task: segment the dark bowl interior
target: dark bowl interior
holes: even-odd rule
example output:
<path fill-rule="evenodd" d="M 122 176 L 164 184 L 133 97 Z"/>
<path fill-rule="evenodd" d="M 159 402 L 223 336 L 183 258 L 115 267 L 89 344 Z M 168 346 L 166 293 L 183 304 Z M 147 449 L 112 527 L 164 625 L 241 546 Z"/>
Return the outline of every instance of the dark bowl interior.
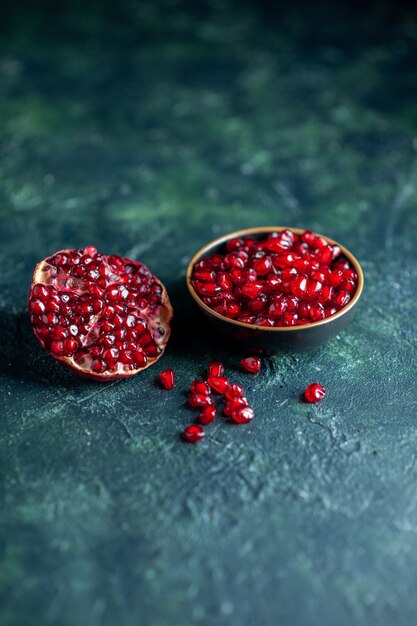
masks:
<path fill-rule="evenodd" d="M 200 299 L 191 282 L 193 268 L 196 262 L 217 252 L 224 253 L 224 245 L 230 238 L 250 236 L 254 238 L 261 238 L 270 233 L 287 229 L 297 234 L 304 233 L 303 229 L 280 226 L 245 229 L 227 234 L 209 243 L 197 252 L 188 265 L 186 276 L 188 291 L 211 326 L 212 330 L 239 346 L 253 350 L 272 353 L 281 351 L 290 352 L 309 350 L 317 348 L 339 333 L 353 317 L 363 289 L 364 279 L 362 268 L 352 253 L 339 243 L 326 236 L 322 235 L 330 244 L 339 246 L 343 254 L 351 263 L 358 276 L 358 284 L 356 292 L 348 305 L 329 318 L 301 326 L 289 327 L 266 327 L 247 324 L 226 317 L 212 310 Z"/>

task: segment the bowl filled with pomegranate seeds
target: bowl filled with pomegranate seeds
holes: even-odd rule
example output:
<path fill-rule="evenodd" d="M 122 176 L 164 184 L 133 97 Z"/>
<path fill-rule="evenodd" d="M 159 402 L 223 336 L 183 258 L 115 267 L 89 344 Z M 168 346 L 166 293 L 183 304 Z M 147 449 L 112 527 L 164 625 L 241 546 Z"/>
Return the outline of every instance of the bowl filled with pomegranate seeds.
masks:
<path fill-rule="evenodd" d="M 296 228 L 274 226 L 246 229 L 226 235 L 211 242 L 198 251 L 189 264 L 186 275 L 189 292 L 199 307 L 217 331 L 247 347 L 258 348 L 268 351 L 314 349 L 340 332 L 352 317 L 362 292 L 364 280 L 360 264 L 350 251 L 337 242 L 320 234 Z"/>

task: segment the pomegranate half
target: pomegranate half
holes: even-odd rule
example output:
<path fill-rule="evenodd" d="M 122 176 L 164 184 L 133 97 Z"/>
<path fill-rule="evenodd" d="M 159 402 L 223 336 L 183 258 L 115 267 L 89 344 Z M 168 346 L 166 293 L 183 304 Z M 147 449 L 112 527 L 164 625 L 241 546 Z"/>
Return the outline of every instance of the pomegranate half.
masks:
<path fill-rule="evenodd" d="M 170 335 L 170 322 L 173 312 L 165 286 L 141 263 L 121 256 L 100 254 L 94 246 L 89 246 L 84 249 L 61 250 L 36 265 L 29 296 L 29 309 L 34 332 L 42 346 L 49 354 L 75 371 L 79 375 L 99 381 L 111 381 L 132 376 L 155 363 L 163 353 Z"/>

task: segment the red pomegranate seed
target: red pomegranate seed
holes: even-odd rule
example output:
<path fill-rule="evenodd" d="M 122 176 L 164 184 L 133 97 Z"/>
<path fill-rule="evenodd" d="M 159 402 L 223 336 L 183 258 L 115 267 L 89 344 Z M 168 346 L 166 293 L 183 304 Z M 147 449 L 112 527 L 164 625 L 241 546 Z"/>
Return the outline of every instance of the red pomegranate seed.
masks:
<path fill-rule="evenodd" d="M 211 397 L 210 396 L 206 394 L 201 394 L 195 393 L 190 395 L 188 401 L 190 406 L 194 408 L 204 407 L 213 405 L 213 401 Z"/>
<path fill-rule="evenodd" d="M 236 397 L 231 400 L 227 401 L 224 407 L 223 413 L 227 416 L 231 416 L 231 415 L 235 410 L 244 406 L 248 406 L 248 402 L 247 397 L 244 396 L 240 397 Z"/>
<path fill-rule="evenodd" d="M 166 369 L 168 370 L 163 370 L 160 374 L 160 381 L 163 387 L 167 390 L 172 390 L 174 386 L 175 382 L 175 374 L 173 369 Z"/>
<path fill-rule="evenodd" d="M 238 384 L 232 384 L 228 386 L 228 388 L 225 393 L 227 399 L 232 400 L 237 397 L 242 397 L 244 394 L 244 390 L 242 386 Z"/>
<path fill-rule="evenodd" d="M 253 409 L 247 406 L 248 407 L 242 407 L 238 408 L 232 412 L 231 417 L 234 422 L 238 424 L 242 424 L 250 422 L 254 418 L 254 413 Z"/>
<path fill-rule="evenodd" d="M 258 276 L 263 276 L 269 273 L 270 270 L 272 266 L 272 263 L 271 258 L 267 256 L 263 256 L 255 261 L 253 268 L 256 272 Z"/>
<path fill-rule="evenodd" d="M 190 390 L 192 394 L 199 394 L 208 395 L 212 392 L 207 382 L 202 380 L 195 380 L 191 382 Z"/>
<path fill-rule="evenodd" d="M 216 408 L 213 406 L 206 406 L 200 413 L 198 418 L 200 423 L 206 425 L 211 423 L 216 417 Z"/>
<path fill-rule="evenodd" d="M 228 378 L 223 376 L 218 376 L 220 377 L 209 377 L 208 379 L 208 383 L 212 389 L 214 389 L 217 393 L 221 394 L 225 394 L 229 387 L 229 380 Z"/>
<path fill-rule="evenodd" d="M 228 253 L 224 258 L 224 263 L 226 268 L 231 269 L 233 268 L 238 269 L 243 269 L 245 266 L 245 262 L 244 258 L 242 258 L 238 252 Z"/>
<path fill-rule="evenodd" d="M 257 297 L 249 302 L 248 307 L 252 313 L 258 314 L 265 310 L 267 303 L 267 296 L 263 294 L 261 294 L 261 295 Z"/>
<path fill-rule="evenodd" d="M 219 284 L 213 282 L 210 282 L 206 283 L 202 283 L 200 286 L 200 293 L 205 296 L 212 296 L 220 292 L 221 288 Z"/>
<path fill-rule="evenodd" d="M 233 283 L 228 273 L 224 272 L 219 272 L 217 275 L 217 279 L 222 291 L 227 291 L 225 292 L 231 291 L 233 287 Z"/>
<path fill-rule="evenodd" d="M 227 242 L 226 246 L 228 251 L 231 252 L 238 250 L 245 245 L 245 243 L 243 239 L 239 238 L 232 238 Z"/>
<path fill-rule="evenodd" d="M 200 425 L 191 424 L 186 427 L 182 433 L 182 437 L 184 441 L 191 443 L 195 443 L 203 439 L 205 435 L 204 429 Z"/>
<path fill-rule="evenodd" d="M 304 395 L 307 402 L 311 403 L 315 403 L 323 400 L 326 394 L 326 391 L 322 385 L 315 383 L 311 383 L 305 390 Z"/>
<path fill-rule="evenodd" d="M 235 318 L 240 312 L 240 306 L 236 303 L 228 303 L 230 304 L 226 305 L 225 315 L 230 318 Z"/>
<path fill-rule="evenodd" d="M 264 287 L 263 283 L 259 282 L 248 282 L 242 286 L 242 295 L 247 297 L 248 298 L 253 299 L 257 297 L 262 291 Z"/>
<path fill-rule="evenodd" d="M 284 312 L 281 319 L 282 319 L 282 324 L 285 326 L 293 326 L 297 325 L 298 320 L 298 316 L 296 313 L 292 313 L 285 311 L 287 312 Z"/>
<path fill-rule="evenodd" d="M 241 359 L 240 363 L 243 369 L 247 372 L 254 374 L 258 373 L 260 370 L 261 364 L 261 360 L 259 357 L 255 357 L 251 356 L 246 358 Z"/>
<path fill-rule="evenodd" d="M 225 369 L 223 364 L 222 363 L 217 361 L 214 361 L 208 364 L 208 377 L 222 377 L 224 374 Z"/>
<path fill-rule="evenodd" d="M 349 303 L 350 299 L 350 295 L 345 291 L 339 291 L 339 292 L 335 294 L 334 301 L 334 303 L 337 309 L 341 309 L 343 308 Z"/>

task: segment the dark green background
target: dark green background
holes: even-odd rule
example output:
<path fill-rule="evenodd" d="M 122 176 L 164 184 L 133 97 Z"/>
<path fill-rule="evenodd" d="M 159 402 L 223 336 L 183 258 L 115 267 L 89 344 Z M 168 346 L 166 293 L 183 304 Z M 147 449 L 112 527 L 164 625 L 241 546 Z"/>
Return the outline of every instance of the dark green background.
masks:
<path fill-rule="evenodd" d="M 417 22 L 415 13 L 398 3 L 344 5 L 334 2 L 256 4 L 220 1 L 52 2 L 3 4 L 1 20 L 0 89 L 0 189 L 1 467 L 2 483 L 0 583 L 2 626 L 183 626 L 192 625 L 275 626 L 411 626 L 416 623 L 417 503 L 416 301 L 417 171 Z M 194 315 L 183 284 L 187 260 L 205 242 L 232 229 L 279 223 L 313 228 L 343 242 L 362 261 L 367 283 L 357 317 L 345 332 L 315 354 L 275 356 L 264 361 L 262 374 L 255 378 L 238 372 L 239 356 L 218 345 Z M 142 260 L 165 282 L 177 311 L 172 339 L 161 363 L 133 379 L 106 385 L 80 380 L 43 353 L 32 334 L 25 305 L 34 262 L 59 249 L 87 244 Z M 185 389 L 213 357 L 221 358 L 236 381 L 243 382 L 258 416 L 249 426 L 232 427 L 220 420 L 208 429 L 205 441 L 195 447 L 181 443 L 178 432 L 195 417 L 185 406 Z M 325 385 L 329 393 L 324 403 L 312 407 L 299 401 L 300 392 L 314 379 Z M 154 380 L 162 367 L 175 367 L 178 383 L 172 394 L 160 390 Z"/>

